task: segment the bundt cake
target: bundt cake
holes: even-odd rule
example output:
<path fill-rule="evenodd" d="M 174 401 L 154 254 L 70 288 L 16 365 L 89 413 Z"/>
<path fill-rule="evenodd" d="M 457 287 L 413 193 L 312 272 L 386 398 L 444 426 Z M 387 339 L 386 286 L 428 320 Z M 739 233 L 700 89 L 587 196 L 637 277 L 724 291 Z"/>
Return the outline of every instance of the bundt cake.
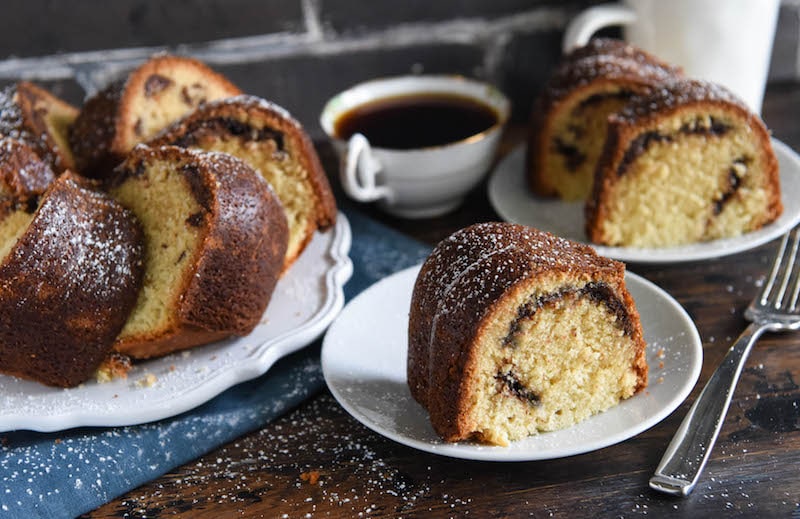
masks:
<path fill-rule="evenodd" d="M 58 98 L 44 89 L 26 81 L 21 81 L 0 91 L 0 136 L 10 137 L 24 142 L 40 157 L 49 164 L 54 172 L 61 173 L 66 170 L 75 168 L 74 160 L 68 140 L 68 129 L 78 115 L 78 109 Z"/>
<path fill-rule="evenodd" d="M 283 109 L 260 98 L 249 96 L 239 96 L 205 104 L 163 132 L 149 143 L 153 146 L 172 144 L 183 147 L 192 147 L 229 153 L 243 160 L 259 172 L 270 184 L 279 198 L 286 212 L 289 226 L 289 242 L 284 270 L 298 257 L 317 229 L 325 230 L 335 222 L 336 205 L 329 183 L 312 144 L 301 125 Z"/>
<path fill-rule="evenodd" d="M 38 197 L 42 195 L 55 177 L 51 167 L 35 153 L 33 149 L 21 141 L 11 138 L 0 138 L 0 222 L 7 215 L 19 208 L 27 208 L 29 213 L 33 212 L 38 204 Z"/>
<path fill-rule="evenodd" d="M 620 112 L 610 117 L 607 142 L 598 164 L 591 198 L 587 201 L 586 233 L 593 243 L 616 246 L 653 247 L 672 246 L 734 236 L 756 229 L 776 219 L 782 211 L 778 165 L 767 130 L 760 118 L 723 87 L 695 80 L 677 80 L 652 91 L 649 95 L 632 99 Z"/>
<path fill-rule="evenodd" d="M 410 310 L 407 374 L 411 394 L 429 413 L 434 430 L 446 441 L 474 440 L 501 445 L 539 432 L 564 428 L 611 407 L 646 387 L 648 370 L 639 315 L 624 282 L 624 264 L 597 255 L 591 247 L 575 243 L 535 229 L 509 223 L 484 223 L 462 229 L 438 244 L 423 265 L 414 286 Z"/>
<path fill-rule="evenodd" d="M 73 387 L 87 380 L 111 351 L 112 346 L 137 298 L 143 270 L 141 229 L 131 214 L 108 196 L 99 192 L 86 180 L 68 171 L 56 179 L 43 195 L 39 206 L 30 211 L 23 204 L 0 220 L 0 371 L 53 386 Z"/>
<path fill-rule="evenodd" d="M 139 145 L 117 169 L 110 185 L 111 194 L 136 215 L 143 226 L 146 264 L 143 286 L 135 307 L 115 343 L 115 350 L 135 358 L 153 357 L 235 335 L 246 335 L 260 322 L 280 273 L 288 240 L 287 222 L 282 207 L 267 183 L 244 162 L 228 154 L 196 151 L 170 146 L 155 148 Z"/>
<path fill-rule="evenodd" d="M 204 102 L 240 94 L 240 90 L 228 80 L 197 60 L 169 55 L 157 55 L 134 70 L 125 78 L 113 83 L 87 100 L 69 131 L 69 140 L 76 160 L 78 171 L 85 175 L 97 178 L 104 178 L 112 174 L 113 169 L 135 145 L 151 138 L 158 132 Z"/>
<path fill-rule="evenodd" d="M 527 150 L 528 184 L 534 193 L 543 196 L 554 196 L 570 201 L 586 199 L 590 193 L 597 159 L 601 153 L 606 133 L 608 115 L 620 109 L 631 96 L 646 92 L 680 73 L 680 69 L 669 66 L 651 55 L 619 40 L 607 39 L 594 39 L 587 46 L 578 48 L 568 54 L 547 83 L 534 106 Z"/>

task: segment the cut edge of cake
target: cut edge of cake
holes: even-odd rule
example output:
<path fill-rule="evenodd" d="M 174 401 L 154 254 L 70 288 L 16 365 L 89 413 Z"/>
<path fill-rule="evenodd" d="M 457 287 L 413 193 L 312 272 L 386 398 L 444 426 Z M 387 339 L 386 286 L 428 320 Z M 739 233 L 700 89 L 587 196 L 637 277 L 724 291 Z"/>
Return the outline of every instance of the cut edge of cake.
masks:
<path fill-rule="evenodd" d="M 647 95 L 632 99 L 621 111 L 610 118 L 608 137 L 596 170 L 592 194 L 586 203 L 586 233 L 591 242 L 613 246 L 658 247 L 682 245 L 735 236 L 758 229 L 775 220 L 782 212 L 779 165 L 771 144 L 769 133 L 762 120 L 726 89 L 715 84 L 697 80 L 674 80 Z"/>
<path fill-rule="evenodd" d="M 115 344 L 115 350 L 135 358 L 155 357 L 229 337 L 247 335 L 260 322 L 278 279 L 285 252 L 288 235 L 285 216 L 279 201 L 267 183 L 244 162 L 228 154 L 185 149 L 172 146 L 153 148 L 139 144 L 119 168 L 110 188 L 111 193 L 138 217 L 144 229 L 147 258 L 145 281 L 136 306 Z"/>
<path fill-rule="evenodd" d="M 283 268 L 284 272 L 294 263 L 313 237 L 315 231 L 325 231 L 334 224 L 337 214 L 336 202 L 328 180 L 312 142 L 300 124 L 282 107 L 258 97 L 242 95 L 207 103 L 164 130 L 148 143 L 153 146 L 172 145 L 231 153 L 249 164 L 267 180 L 281 201 L 289 219 L 290 240 Z"/>

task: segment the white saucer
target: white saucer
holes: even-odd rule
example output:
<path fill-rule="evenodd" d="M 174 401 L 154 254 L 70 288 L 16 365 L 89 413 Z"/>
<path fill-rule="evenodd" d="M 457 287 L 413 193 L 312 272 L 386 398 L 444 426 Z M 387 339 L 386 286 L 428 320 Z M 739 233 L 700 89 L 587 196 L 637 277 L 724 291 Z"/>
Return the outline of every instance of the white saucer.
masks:
<path fill-rule="evenodd" d="M 652 283 L 632 273 L 626 275 L 627 285 L 637 304 L 648 345 L 646 354 L 650 369 L 650 384 L 647 389 L 604 413 L 595 416 L 571 428 L 542 434 L 515 442 L 507 447 L 484 446 L 472 443 L 446 443 L 438 437 L 430 424 L 427 413 L 411 396 L 406 379 L 407 329 L 411 294 L 418 271 L 419 265 L 399 272 L 376 283 L 350 302 L 330 327 L 323 342 L 322 367 L 327 384 L 336 399 L 352 416 L 371 429 L 399 443 L 431 453 L 466 459 L 500 461 L 521 461 L 551 459 L 585 453 L 623 441 L 652 427 L 671 413 L 688 396 L 699 375 L 702 362 L 701 341 L 696 328 L 686 312 L 672 297 Z"/>
<path fill-rule="evenodd" d="M 591 244 L 599 254 L 622 261 L 644 263 L 673 263 L 708 259 L 732 254 L 756 247 L 786 233 L 800 221 L 800 158 L 790 147 L 775 139 L 771 139 L 779 164 L 784 212 L 776 221 L 760 229 L 741 236 L 682 246 L 666 248 L 609 247 Z M 494 170 L 488 185 L 488 193 L 490 202 L 500 217 L 507 221 L 535 227 L 575 241 L 588 243 L 584 230 L 584 202 L 565 202 L 555 199 L 542 198 L 531 194 L 527 187 L 525 173 L 525 148 L 521 145 L 503 159 Z"/>

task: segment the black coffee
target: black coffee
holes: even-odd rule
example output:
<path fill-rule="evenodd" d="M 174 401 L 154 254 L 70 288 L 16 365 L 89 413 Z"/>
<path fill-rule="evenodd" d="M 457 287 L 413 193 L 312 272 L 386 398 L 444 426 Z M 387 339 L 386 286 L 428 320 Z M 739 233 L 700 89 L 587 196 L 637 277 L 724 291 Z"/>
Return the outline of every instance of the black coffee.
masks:
<path fill-rule="evenodd" d="M 393 149 L 410 149 L 436 146 L 459 141 L 480 133 L 497 124 L 498 118 L 496 112 L 489 107 L 469 98 L 447 94 L 425 93 L 384 98 L 355 107 L 338 118 L 334 126 L 335 136 L 347 140 L 355 133 L 361 133 L 366 136 L 372 146 Z"/>

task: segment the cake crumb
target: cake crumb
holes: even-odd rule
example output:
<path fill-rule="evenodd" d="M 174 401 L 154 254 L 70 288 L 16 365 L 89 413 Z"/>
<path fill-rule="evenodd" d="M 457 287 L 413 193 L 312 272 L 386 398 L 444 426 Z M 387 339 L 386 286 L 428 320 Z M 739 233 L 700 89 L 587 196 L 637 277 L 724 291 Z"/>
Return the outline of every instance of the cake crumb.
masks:
<path fill-rule="evenodd" d="M 143 377 L 136 382 L 136 387 L 148 388 L 154 386 L 157 381 L 157 377 L 152 373 L 148 373 Z"/>
<path fill-rule="evenodd" d="M 320 475 L 319 471 L 313 470 L 312 471 L 304 472 L 300 474 L 300 480 L 306 481 L 312 485 L 316 485 L 319 481 Z"/>
<path fill-rule="evenodd" d="M 98 383 L 105 383 L 110 382 L 116 379 L 126 379 L 129 371 L 132 369 L 132 361 L 128 356 L 117 353 L 113 353 L 106 358 L 97 369 L 95 373 L 95 378 Z"/>

